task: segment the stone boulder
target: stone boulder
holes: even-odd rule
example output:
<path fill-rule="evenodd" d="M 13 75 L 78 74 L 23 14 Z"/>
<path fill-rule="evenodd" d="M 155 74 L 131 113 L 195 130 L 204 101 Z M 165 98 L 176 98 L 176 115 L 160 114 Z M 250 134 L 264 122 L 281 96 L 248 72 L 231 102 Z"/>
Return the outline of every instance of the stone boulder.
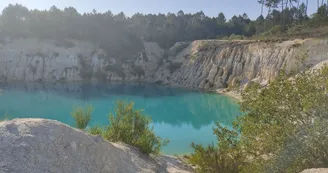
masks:
<path fill-rule="evenodd" d="M 93 172 L 106 173 L 112 173 L 116 172 L 129 173 L 140 172 L 144 173 L 161 172 L 192 172 L 192 169 L 175 158 L 167 156 L 148 156 L 141 153 L 135 148 L 123 144 L 111 143 L 98 136 L 89 135 L 82 131 L 70 127 L 57 121 L 41 119 L 16 119 L 9 121 L 0 122 L 0 173 L 33 173 L 42 173 L 46 172 L 61 173 L 89 173 Z"/>

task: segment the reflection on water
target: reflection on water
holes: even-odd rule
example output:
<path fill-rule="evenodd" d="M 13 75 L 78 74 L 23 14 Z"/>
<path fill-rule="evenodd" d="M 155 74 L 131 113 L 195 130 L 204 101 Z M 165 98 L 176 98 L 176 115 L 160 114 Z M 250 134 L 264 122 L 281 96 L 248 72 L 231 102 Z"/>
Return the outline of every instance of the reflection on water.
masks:
<path fill-rule="evenodd" d="M 0 117 L 6 114 L 13 118 L 20 117 L 34 117 L 54 119 L 71 125 L 75 124 L 69 114 L 74 106 L 90 104 L 95 108 L 91 125 L 99 124 L 103 125 L 108 123 L 108 112 L 113 110 L 114 104 L 117 99 L 129 100 L 135 102 L 137 108 L 145 109 L 145 113 L 152 117 L 155 130 L 160 136 L 171 139 L 171 143 L 163 151 L 168 154 L 190 152 L 190 142 L 196 142 L 206 144 L 212 143 L 215 139 L 212 133 L 212 125 L 217 121 L 229 127 L 235 118 L 240 114 L 238 105 L 232 100 L 224 96 L 214 94 L 169 87 L 140 83 L 110 83 L 106 84 L 78 83 L 52 84 L 54 83 L 45 84 L 29 83 L 21 84 L 9 84 L 0 86 L 3 91 L 2 96 L 0 96 Z"/>

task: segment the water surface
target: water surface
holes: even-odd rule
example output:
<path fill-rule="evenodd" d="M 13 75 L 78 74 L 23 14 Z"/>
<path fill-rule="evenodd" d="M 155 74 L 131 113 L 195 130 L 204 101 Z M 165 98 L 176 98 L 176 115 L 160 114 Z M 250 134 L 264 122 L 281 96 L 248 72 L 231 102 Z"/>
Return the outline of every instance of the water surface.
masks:
<path fill-rule="evenodd" d="M 136 83 L 119 83 L 99 84 L 71 83 L 59 84 L 16 83 L 14 84 L 0 85 L 3 92 L 0 97 L 0 119 L 6 115 L 10 118 L 45 118 L 57 120 L 70 125 L 74 126 L 74 122 L 69 113 L 77 106 L 83 106 L 90 104 L 94 106 L 94 110 L 92 120 L 89 125 L 104 125 L 108 124 L 108 113 L 114 109 L 116 99 L 126 100 L 135 102 L 135 107 L 141 109 L 152 118 L 154 128 L 157 134 L 162 137 L 170 140 L 170 144 L 161 151 L 166 154 L 182 154 L 192 152 L 190 145 L 193 142 L 201 144 L 210 144 L 215 143 L 216 139 L 212 132 L 212 128 L 215 122 L 219 122 L 224 125 L 229 127 L 234 119 L 240 114 L 238 104 L 233 100 L 225 96 L 215 94 L 150 84 Z"/>

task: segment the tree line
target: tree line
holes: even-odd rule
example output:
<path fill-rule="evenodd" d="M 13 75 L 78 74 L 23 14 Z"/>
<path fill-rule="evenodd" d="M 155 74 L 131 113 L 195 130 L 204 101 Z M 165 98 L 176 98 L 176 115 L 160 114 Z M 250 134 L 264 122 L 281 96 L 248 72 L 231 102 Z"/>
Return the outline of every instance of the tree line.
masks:
<path fill-rule="evenodd" d="M 285 30 L 292 26 L 305 24 L 311 21 L 327 21 L 328 11 L 325 2 L 318 3 L 318 11 L 312 15 L 307 14 L 308 1 L 302 2 L 299 0 L 259 0 L 258 2 L 262 4 L 260 16 L 255 20 L 251 20 L 246 13 L 234 16 L 228 20 L 222 12 L 215 17 L 206 16 L 202 11 L 193 14 L 180 11 L 176 13 L 160 14 L 145 14 L 137 13 L 130 17 L 126 16 L 123 12 L 114 15 L 111 11 L 100 13 L 95 10 L 89 13 L 79 13 L 74 7 L 68 7 L 62 10 L 54 6 L 47 10 L 31 10 L 19 4 L 14 5 L 10 4 L 2 11 L 0 18 L 0 30 L 7 35 L 28 37 L 29 36 L 45 38 L 67 38 L 85 40 L 95 42 L 112 54 L 126 56 L 127 51 L 133 53 L 142 49 L 142 41 L 148 41 L 157 42 L 162 48 L 168 48 L 180 41 L 190 41 L 202 39 L 218 39 L 235 35 L 250 37 L 254 35 L 273 32 L 271 30 Z M 264 16 L 264 7 L 267 7 L 268 11 Z"/>

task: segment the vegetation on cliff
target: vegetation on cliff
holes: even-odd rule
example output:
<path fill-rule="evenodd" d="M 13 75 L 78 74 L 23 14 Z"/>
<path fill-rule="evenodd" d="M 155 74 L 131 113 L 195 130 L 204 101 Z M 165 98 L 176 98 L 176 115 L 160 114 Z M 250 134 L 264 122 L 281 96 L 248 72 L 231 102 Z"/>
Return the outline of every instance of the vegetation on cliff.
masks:
<path fill-rule="evenodd" d="M 190 158 L 191 163 L 198 165 L 200 172 L 289 172 L 299 172 L 307 168 L 324 167 L 328 166 L 327 158 L 328 152 L 326 145 L 328 132 L 326 128 L 328 124 L 327 116 L 328 108 L 327 94 L 328 82 L 328 68 L 326 67 L 321 70 L 310 72 L 303 72 L 292 77 L 285 74 L 281 73 L 277 79 L 271 82 L 267 88 L 262 88 L 257 84 L 250 85 L 243 93 L 243 102 L 241 102 L 241 106 L 246 115 L 238 119 L 235 124 L 233 129 L 229 129 L 218 125 L 214 129 L 214 133 L 218 139 L 218 145 L 205 147 L 198 145 L 193 145 L 195 151 Z"/>

